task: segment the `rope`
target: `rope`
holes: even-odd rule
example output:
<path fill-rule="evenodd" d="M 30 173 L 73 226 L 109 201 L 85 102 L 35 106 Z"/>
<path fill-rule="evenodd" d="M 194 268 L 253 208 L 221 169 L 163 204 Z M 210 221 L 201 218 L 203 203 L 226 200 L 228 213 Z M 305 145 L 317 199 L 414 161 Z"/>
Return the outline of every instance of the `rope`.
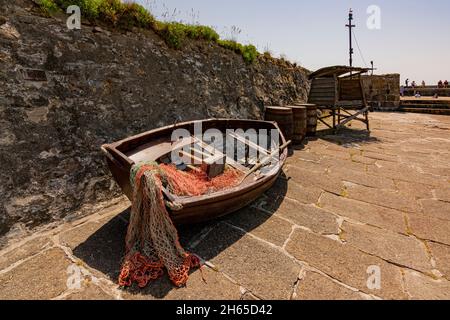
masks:
<path fill-rule="evenodd" d="M 166 208 L 164 197 L 162 191 L 162 186 L 166 185 L 170 192 L 178 196 L 196 196 L 236 186 L 243 174 L 233 168 L 229 168 L 221 175 L 209 180 L 205 172 L 194 170 L 187 172 L 177 170 L 175 166 L 151 162 L 134 165 L 130 172 L 130 181 L 133 187 L 133 197 L 130 221 L 126 237 L 126 253 L 119 277 L 119 285 L 127 287 L 135 283 L 141 288 L 145 287 L 148 283 L 161 277 L 166 269 L 169 277 L 175 286 L 180 287 L 185 285 L 188 279 L 190 270 L 199 267 L 201 272 L 201 263 L 199 257 L 184 250 L 179 241 L 178 233 Z"/>
<path fill-rule="evenodd" d="M 365 59 L 361 49 L 360 48 L 358 41 L 356 37 L 356 34 L 354 30 L 352 30 L 352 33 L 356 44 L 360 55 L 363 62 L 366 68 L 368 67 L 368 66 Z"/>

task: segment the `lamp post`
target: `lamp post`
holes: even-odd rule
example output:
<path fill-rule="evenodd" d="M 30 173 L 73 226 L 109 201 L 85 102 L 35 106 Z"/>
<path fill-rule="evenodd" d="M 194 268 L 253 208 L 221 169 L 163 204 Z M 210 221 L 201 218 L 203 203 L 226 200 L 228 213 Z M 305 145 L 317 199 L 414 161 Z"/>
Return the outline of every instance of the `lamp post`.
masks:
<path fill-rule="evenodd" d="M 352 28 L 357 26 L 352 24 L 353 18 L 353 13 L 352 9 L 350 9 L 349 14 L 349 23 L 345 26 L 349 28 L 349 64 L 351 68 L 353 65 L 353 53 L 354 53 L 352 41 Z"/>

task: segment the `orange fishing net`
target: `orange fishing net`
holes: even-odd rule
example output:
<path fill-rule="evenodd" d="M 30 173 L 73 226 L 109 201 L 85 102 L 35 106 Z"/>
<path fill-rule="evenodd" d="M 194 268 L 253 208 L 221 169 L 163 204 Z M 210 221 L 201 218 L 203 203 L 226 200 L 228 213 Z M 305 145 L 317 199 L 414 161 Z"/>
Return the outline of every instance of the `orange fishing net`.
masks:
<path fill-rule="evenodd" d="M 229 167 L 222 175 L 209 180 L 205 172 L 198 170 L 192 170 L 188 172 L 178 171 L 174 165 L 150 163 L 133 166 L 130 177 L 131 182 L 134 187 L 130 221 L 126 237 L 126 254 L 119 278 L 119 286 L 131 286 L 135 281 L 142 289 L 152 280 L 156 280 L 164 274 L 164 268 L 167 269 L 169 277 L 174 284 L 179 287 L 186 284 L 190 269 L 200 266 L 200 259 L 196 256 L 185 251 L 180 244 L 177 231 L 166 208 L 162 188 L 164 184 L 169 191 L 178 196 L 197 196 L 236 186 L 243 174 L 238 171 Z"/>
<path fill-rule="evenodd" d="M 227 168 L 224 173 L 210 180 L 205 172 L 199 169 L 197 170 L 192 170 L 188 172 L 177 170 L 176 166 L 163 164 L 159 166 L 164 172 L 168 180 L 169 190 L 174 194 L 181 196 L 198 196 L 232 187 L 237 184 L 242 176 L 241 172 L 232 168 Z"/>

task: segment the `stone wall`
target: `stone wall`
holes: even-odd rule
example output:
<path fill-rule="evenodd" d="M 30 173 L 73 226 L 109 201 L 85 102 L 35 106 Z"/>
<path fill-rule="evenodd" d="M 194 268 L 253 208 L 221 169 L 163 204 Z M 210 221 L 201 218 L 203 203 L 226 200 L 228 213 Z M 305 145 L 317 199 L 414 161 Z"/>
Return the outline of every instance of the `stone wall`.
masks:
<path fill-rule="evenodd" d="M 309 86 L 306 70 L 286 62 L 262 57 L 252 65 L 245 64 L 242 56 L 213 44 L 192 41 L 182 50 L 170 50 L 157 35 L 150 31 L 120 32 L 112 29 L 83 25 L 82 31 L 70 31 L 66 28 L 64 15 L 58 18 L 48 18 L 40 15 L 32 1 L 13 1 L 0 0 L 0 196 L 0 237 L 17 230 L 30 230 L 44 223 L 74 218 L 80 207 L 101 202 L 120 194 L 109 173 L 99 149 L 100 145 L 155 128 L 180 121 L 216 117 L 261 119 L 264 105 L 291 103 L 296 100 L 305 102 Z"/>
<path fill-rule="evenodd" d="M 363 76 L 363 84 L 367 100 L 370 104 L 375 110 L 383 110 L 387 111 L 394 110 L 398 109 L 400 105 L 400 74 L 387 74 L 385 75 L 381 75 Z"/>
<path fill-rule="evenodd" d="M 413 96 L 418 92 L 422 96 L 428 97 L 432 97 L 437 94 L 440 97 L 450 97 L 450 88 L 440 88 L 428 86 L 426 87 L 418 86 L 420 87 L 412 88 L 411 87 L 405 88 L 404 95 L 407 96 Z"/>

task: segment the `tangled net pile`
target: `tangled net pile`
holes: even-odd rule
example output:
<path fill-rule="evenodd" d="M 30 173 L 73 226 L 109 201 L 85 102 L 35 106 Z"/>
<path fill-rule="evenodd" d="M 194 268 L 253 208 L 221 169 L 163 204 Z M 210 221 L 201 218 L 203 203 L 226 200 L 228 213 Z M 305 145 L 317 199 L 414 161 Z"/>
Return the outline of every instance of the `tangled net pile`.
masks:
<path fill-rule="evenodd" d="M 177 231 L 173 224 L 166 207 L 162 191 L 164 185 L 169 191 L 178 196 L 197 196 L 232 187 L 236 185 L 242 177 L 242 173 L 232 168 L 228 168 L 223 174 L 210 180 L 204 172 L 199 170 L 192 170 L 188 172 L 178 171 L 174 165 L 151 163 L 134 165 L 131 171 L 130 178 L 133 188 L 133 200 L 130 221 L 126 237 L 126 253 L 119 278 L 119 286 L 131 286 L 135 281 L 141 289 L 151 281 L 157 279 L 164 274 L 164 268 L 167 269 L 170 280 L 178 287 L 184 286 L 187 282 L 190 269 L 200 267 L 200 259 L 196 256 L 185 251 L 180 244 Z"/>

